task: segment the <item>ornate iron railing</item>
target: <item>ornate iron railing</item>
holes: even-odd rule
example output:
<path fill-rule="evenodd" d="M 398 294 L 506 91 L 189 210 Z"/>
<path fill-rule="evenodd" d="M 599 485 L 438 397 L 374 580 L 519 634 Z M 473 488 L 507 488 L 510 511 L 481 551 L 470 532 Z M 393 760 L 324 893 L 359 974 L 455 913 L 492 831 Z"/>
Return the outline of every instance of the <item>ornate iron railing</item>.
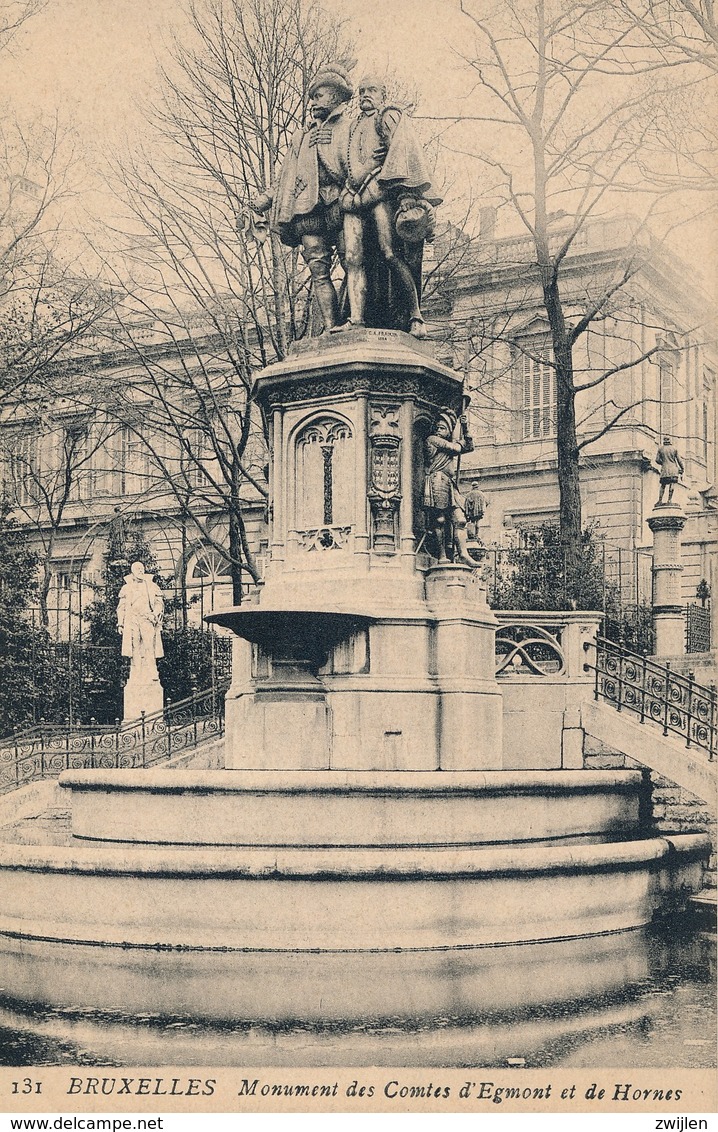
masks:
<path fill-rule="evenodd" d="M 595 638 L 601 616 L 600 611 L 542 611 L 496 610 L 495 615 L 499 623 L 495 636 L 495 675 L 502 681 L 521 679 L 579 680 L 586 683 L 589 678 L 584 671 L 584 642 Z"/>
<path fill-rule="evenodd" d="M 139 720 L 107 726 L 79 725 L 71 729 L 60 724 L 39 724 L 15 735 L 0 746 L 0 795 L 36 780 L 58 776 L 65 769 L 119 769 L 149 767 L 224 734 L 224 694 L 213 688 L 169 705 L 159 712 L 142 716 Z"/>
<path fill-rule="evenodd" d="M 688 604 L 686 608 L 686 653 L 709 652 L 711 648 L 711 608 L 694 604 Z"/>
<path fill-rule="evenodd" d="M 585 663 L 585 670 L 595 672 L 594 696 L 614 705 L 618 711 L 627 710 L 637 715 L 642 723 L 648 721 L 661 727 L 664 735 L 673 734 L 680 736 L 688 747 L 696 747 L 708 751 L 710 761 L 716 756 L 718 717 L 718 697 L 715 685 L 707 687 L 696 682 L 690 672 L 687 677 L 672 671 L 670 667 L 623 648 L 615 643 L 599 637 L 595 643 L 596 664 Z"/>

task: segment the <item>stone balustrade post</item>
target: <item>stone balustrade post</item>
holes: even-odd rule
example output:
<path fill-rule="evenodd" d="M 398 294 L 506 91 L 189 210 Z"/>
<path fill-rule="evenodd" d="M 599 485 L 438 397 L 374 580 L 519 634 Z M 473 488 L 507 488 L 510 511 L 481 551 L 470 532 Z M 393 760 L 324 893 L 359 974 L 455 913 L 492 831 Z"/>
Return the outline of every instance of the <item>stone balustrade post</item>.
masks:
<path fill-rule="evenodd" d="M 679 505 L 673 503 L 657 505 L 647 521 L 653 535 L 653 589 L 652 598 L 654 639 L 654 654 L 659 657 L 671 657 L 685 654 L 685 614 L 681 593 L 681 575 L 683 570 L 681 548 L 681 534 L 686 522 L 685 514 Z"/>

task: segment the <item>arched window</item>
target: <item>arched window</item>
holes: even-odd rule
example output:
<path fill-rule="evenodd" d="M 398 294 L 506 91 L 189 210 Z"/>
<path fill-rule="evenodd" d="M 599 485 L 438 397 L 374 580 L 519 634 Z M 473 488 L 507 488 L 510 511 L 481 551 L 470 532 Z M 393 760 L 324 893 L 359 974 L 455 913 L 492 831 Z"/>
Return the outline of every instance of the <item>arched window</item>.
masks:
<path fill-rule="evenodd" d="M 232 581 L 230 565 L 214 547 L 203 546 L 199 548 L 190 558 L 187 565 L 186 582 L 191 622 L 200 623 L 205 614 L 232 607 Z"/>
<path fill-rule="evenodd" d="M 350 526 L 354 519 L 354 439 L 349 424 L 334 418 L 326 417 L 314 421 L 300 432 L 296 442 L 296 504 L 296 529 L 308 530 L 324 526 Z"/>

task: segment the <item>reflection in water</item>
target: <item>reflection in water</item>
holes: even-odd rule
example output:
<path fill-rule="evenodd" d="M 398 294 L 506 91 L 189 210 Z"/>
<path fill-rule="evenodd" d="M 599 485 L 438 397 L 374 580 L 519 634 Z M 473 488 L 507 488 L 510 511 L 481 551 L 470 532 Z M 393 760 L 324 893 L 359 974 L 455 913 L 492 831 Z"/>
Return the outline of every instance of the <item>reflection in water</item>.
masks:
<path fill-rule="evenodd" d="M 561 942 L 479 949 L 470 958 L 445 956 L 442 977 L 460 988 L 461 1002 L 474 1001 L 476 1009 L 431 1013 L 424 1008 L 410 1017 L 375 1016 L 350 1023 L 202 1022 L 199 1012 L 165 1019 L 146 1010 L 101 1013 L 92 1008 L 37 1004 L 29 1008 L 7 998 L 0 999 L 0 1064 L 34 1064 L 271 1066 L 350 1065 L 501 1066 L 510 1058 L 523 1058 L 527 1067 L 673 1066 L 710 1067 L 715 1059 L 715 940 L 667 921 L 659 928 Z M 213 975 L 221 978 L 221 955 L 199 957 L 215 969 L 193 974 L 195 985 L 206 988 Z M 147 991 L 149 987 L 144 970 L 138 982 Z"/>

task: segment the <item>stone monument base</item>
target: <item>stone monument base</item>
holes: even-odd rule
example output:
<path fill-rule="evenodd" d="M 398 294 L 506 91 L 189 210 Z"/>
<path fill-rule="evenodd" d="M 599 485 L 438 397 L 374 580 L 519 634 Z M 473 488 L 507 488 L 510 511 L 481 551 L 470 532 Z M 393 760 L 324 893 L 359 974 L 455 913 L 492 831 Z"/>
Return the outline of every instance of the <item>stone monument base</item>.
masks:
<path fill-rule="evenodd" d="M 129 722 L 140 719 L 142 715 L 148 716 L 162 711 L 164 705 L 163 690 L 158 675 L 154 679 L 146 680 L 135 677 L 131 674 L 124 689 L 124 711 L 123 722 Z"/>
<path fill-rule="evenodd" d="M 629 935 L 700 888 L 710 844 L 706 835 L 652 836 L 642 823 L 644 781 L 637 771 L 390 774 L 126 771 L 63 772 L 59 785 L 71 795 L 73 840 L 70 846 L 7 845 L 0 847 L 3 906 L 0 912 L 0 957 L 15 998 L 32 1003 L 224 1020 L 339 1022 L 476 1016 L 479 1012 L 531 1001 L 531 986 L 542 988 L 557 942 L 575 941 L 588 957 L 608 946 L 618 986 L 626 979 L 623 932 Z M 577 984 L 562 963 L 558 997 Z M 530 956 L 510 949 L 530 944 Z"/>
<path fill-rule="evenodd" d="M 298 608 L 268 606 L 269 586 L 256 606 L 244 605 L 209 618 L 238 634 L 233 660 L 233 682 L 226 699 L 226 768 L 232 770 L 367 771 L 464 771 L 502 768 L 502 695 L 493 673 L 495 620 L 475 572 L 464 566 L 445 564 L 426 571 L 424 600 L 393 606 L 375 602 L 355 586 L 346 605 L 337 602 L 331 610 L 312 609 L 309 591 Z"/>

